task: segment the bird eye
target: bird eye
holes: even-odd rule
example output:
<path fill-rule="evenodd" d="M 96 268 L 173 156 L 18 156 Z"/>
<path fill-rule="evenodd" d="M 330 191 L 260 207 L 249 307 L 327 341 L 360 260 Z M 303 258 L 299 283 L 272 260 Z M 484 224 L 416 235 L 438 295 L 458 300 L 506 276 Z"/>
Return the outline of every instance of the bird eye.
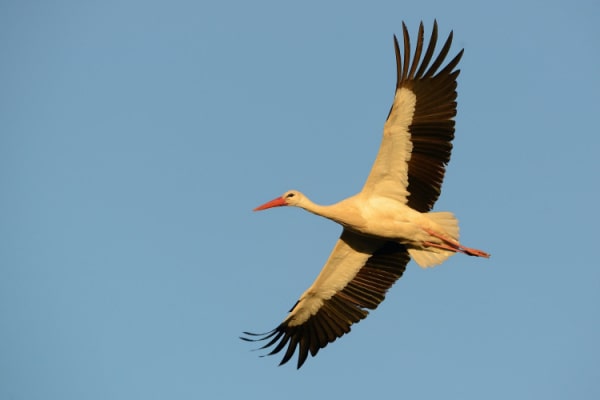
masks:
<path fill-rule="evenodd" d="M 290 198 L 294 197 L 295 194 L 294 193 L 290 193 L 286 195 L 286 198 Z"/>

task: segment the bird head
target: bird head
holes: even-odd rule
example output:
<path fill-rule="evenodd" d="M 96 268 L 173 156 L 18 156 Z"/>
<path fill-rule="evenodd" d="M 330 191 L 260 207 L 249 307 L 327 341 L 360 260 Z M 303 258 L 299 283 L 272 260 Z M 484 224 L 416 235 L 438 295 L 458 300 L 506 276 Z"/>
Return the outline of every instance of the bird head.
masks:
<path fill-rule="evenodd" d="M 290 190 L 285 193 L 281 196 L 274 199 L 260 206 L 256 207 L 253 211 L 259 211 L 264 210 L 270 208 L 284 206 L 298 206 L 304 198 L 303 194 L 301 192 L 294 190 Z"/>

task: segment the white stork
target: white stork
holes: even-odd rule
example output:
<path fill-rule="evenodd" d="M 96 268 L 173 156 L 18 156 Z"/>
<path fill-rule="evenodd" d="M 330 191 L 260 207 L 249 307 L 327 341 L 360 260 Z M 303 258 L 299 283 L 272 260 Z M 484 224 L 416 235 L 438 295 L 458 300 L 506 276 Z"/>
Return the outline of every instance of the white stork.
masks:
<path fill-rule="evenodd" d="M 383 300 L 387 291 L 403 273 L 411 256 L 420 267 L 430 267 L 438 264 L 457 252 L 469 255 L 489 258 L 489 253 L 463 246 L 459 241 L 458 221 L 451 212 L 430 212 L 439 195 L 445 171 L 451 153 L 456 111 L 456 80 L 460 70 L 454 70 L 461 58 L 463 49 L 442 69 L 442 64 L 449 51 L 453 35 L 451 31 L 441 50 L 430 66 L 437 40 L 437 22 L 434 21 L 432 34 L 422 59 L 424 28 L 420 23 L 415 53 L 411 62 L 409 36 L 406 25 L 402 23 L 404 52 L 402 59 L 396 35 L 394 40 L 397 69 L 397 81 L 394 101 L 383 129 L 383 138 L 376 160 L 361 192 L 338 203 L 326 206 L 315 204 L 300 192 L 293 190 L 255 209 L 255 211 L 281 206 L 295 206 L 343 225 L 343 232 L 322 270 L 314 282 L 300 297 L 283 322 L 273 330 L 264 334 L 245 333 L 247 341 L 269 340 L 262 348 L 274 347 L 269 355 L 277 353 L 287 347 L 280 366 L 290 360 L 298 347 L 299 351 L 297 367 L 301 368 L 309 353 L 314 357 L 319 350 L 349 331 L 351 325 L 366 317 L 369 309 L 375 309 Z"/>

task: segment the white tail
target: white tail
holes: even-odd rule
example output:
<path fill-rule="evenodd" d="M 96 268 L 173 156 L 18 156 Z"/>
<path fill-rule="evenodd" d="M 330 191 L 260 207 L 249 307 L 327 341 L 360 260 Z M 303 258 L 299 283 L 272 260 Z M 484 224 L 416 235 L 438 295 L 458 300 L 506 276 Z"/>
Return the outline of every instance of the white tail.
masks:
<path fill-rule="evenodd" d="M 434 246 L 421 249 L 413 248 L 409 248 L 408 251 L 410 255 L 417 264 L 423 268 L 435 266 L 445 261 L 446 259 L 455 254 L 455 252 L 436 248 Z M 459 238 L 459 230 L 458 221 L 454 215 L 450 212 L 431 212 L 426 214 L 431 221 L 438 225 L 441 231 L 440 233 L 450 237 L 458 242 Z"/>

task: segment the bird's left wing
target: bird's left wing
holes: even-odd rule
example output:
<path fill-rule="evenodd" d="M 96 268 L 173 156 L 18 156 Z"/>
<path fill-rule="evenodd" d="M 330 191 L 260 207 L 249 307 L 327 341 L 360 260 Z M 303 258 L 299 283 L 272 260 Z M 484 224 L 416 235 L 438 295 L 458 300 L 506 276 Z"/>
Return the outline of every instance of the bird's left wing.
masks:
<path fill-rule="evenodd" d="M 368 314 L 367 309 L 374 309 L 384 300 L 386 292 L 402 275 L 409 260 L 409 256 L 405 247 L 397 243 L 361 236 L 350 231 L 344 230 L 324 267 L 314 282 L 302 295 L 283 322 L 271 332 L 260 334 L 244 333 L 250 336 L 241 338 L 248 341 L 270 340 L 262 348 L 275 347 L 268 355 L 276 354 L 288 345 L 280 365 L 289 361 L 298 347 L 299 351 L 297 367 L 301 367 L 309 353 L 313 356 L 322 348 L 350 331 L 351 325 L 365 318 Z"/>
<path fill-rule="evenodd" d="M 438 34 L 437 22 L 435 22 L 427 47 L 422 58 L 425 43 L 423 23 L 420 24 L 415 51 L 412 60 L 409 34 L 403 22 L 403 55 L 395 35 L 394 41 L 397 69 L 397 83 L 394 101 L 384 126 L 382 142 L 376 159 L 363 189 L 363 194 L 370 196 L 376 195 L 396 199 L 421 212 L 429 211 L 439 196 L 446 165 L 449 161 L 454 137 L 454 117 L 456 113 L 456 80 L 460 70 L 454 70 L 463 55 L 462 50 L 443 67 L 443 63 L 452 43 L 452 32 L 448 37 L 437 56 L 430 65 L 435 50 Z"/>

